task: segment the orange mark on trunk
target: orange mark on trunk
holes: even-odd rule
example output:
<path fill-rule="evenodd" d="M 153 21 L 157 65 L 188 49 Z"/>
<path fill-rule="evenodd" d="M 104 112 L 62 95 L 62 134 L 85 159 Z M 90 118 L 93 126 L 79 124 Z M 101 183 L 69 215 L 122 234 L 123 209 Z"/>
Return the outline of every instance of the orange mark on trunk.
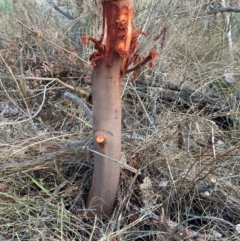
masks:
<path fill-rule="evenodd" d="M 102 134 L 98 134 L 100 135 L 97 135 L 95 139 L 98 144 L 102 144 L 105 143 L 106 139 L 105 141 L 105 136 Z"/>

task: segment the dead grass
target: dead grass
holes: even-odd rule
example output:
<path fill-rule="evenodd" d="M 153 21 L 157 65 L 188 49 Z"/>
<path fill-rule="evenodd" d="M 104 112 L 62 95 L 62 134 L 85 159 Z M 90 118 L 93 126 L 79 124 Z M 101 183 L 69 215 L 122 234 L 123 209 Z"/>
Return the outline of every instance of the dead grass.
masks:
<path fill-rule="evenodd" d="M 50 5 L 40 5 L 35 2 L 21 1 L 16 5 L 12 4 L 12 12 L 1 12 L 2 19 L 0 25 L 1 66 L 0 73 L 0 204 L 0 240 L 174 240 L 181 240 L 197 231 L 200 240 L 239 240 L 239 234 L 234 230 L 240 219 L 239 160 L 239 46 L 237 35 L 233 35 L 234 45 L 233 60 L 226 43 L 222 41 L 223 29 L 220 15 L 216 23 L 213 16 L 207 14 L 208 7 L 203 1 L 172 1 L 170 6 L 162 1 L 137 1 L 135 25 L 148 33 L 148 37 L 140 37 L 141 46 L 140 50 L 145 56 L 153 47 L 158 50 L 159 56 L 153 68 L 146 67 L 142 69 L 139 78 L 149 81 L 147 92 L 142 92 L 135 84 L 131 85 L 127 76 L 123 88 L 123 133 L 132 137 L 122 141 L 122 148 L 128 164 L 141 171 L 142 175 L 136 175 L 123 168 L 115 210 L 111 218 L 97 218 L 89 221 L 85 215 L 85 199 L 89 190 L 93 168 L 92 164 L 91 141 L 92 132 L 90 124 L 84 112 L 76 103 L 64 97 L 65 87 L 54 80 L 58 78 L 66 84 L 79 88 L 89 94 L 81 99 L 91 108 L 90 82 L 91 68 L 88 62 L 88 56 L 93 50 L 92 45 L 74 47 L 74 34 L 72 30 L 77 22 L 81 29 L 81 35 L 90 35 L 99 36 L 101 32 L 101 9 L 98 1 L 86 1 L 78 5 L 73 1 L 69 1 L 69 6 L 77 20 L 71 22 L 57 13 L 51 11 Z M 220 129 L 213 120 L 214 114 L 208 109 L 198 110 L 193 106 L 184 109 L 178 100 L 172 103 L 158 99 L 156 106 L 157 117 L 155 125 L 152 124 L 153 110 L 152 101 L 160 89 L 150 85 L 158 80 L 176 84 L 183 83 L 185 87 L 208 94 L 212 93 L 220 96 L 220 102 L 226 102 L 232 111 L 229 115 L 232 125 L 229 129 Z M 234 85 L 225 85 L 224 75 L 226 71 L 234 74 L 235 81 Z M 167 28 L 165 39 L 158 37 L 162 32 L 163 28 Z M 24 76 L 34 78 L 25 80 Z M 47 79 L 40 81 L 38 77 Z"/>

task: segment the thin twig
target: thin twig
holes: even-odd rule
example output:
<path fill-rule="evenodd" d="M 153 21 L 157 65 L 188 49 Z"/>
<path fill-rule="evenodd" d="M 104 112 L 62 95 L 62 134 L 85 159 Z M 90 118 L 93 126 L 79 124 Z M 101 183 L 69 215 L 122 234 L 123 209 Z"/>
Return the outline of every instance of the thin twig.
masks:
<path fill-rule="evenodd" d="M 44 86 L 43 97 L 42 103 L 41 103 L 40 107 L 39 107 L 37 112 L 32 116 L 32 118 L 36 117 L 40 112 L 45 102 L 47 89 L 47 85 L 48 86 L 54 81 L 52 81 L 50 82 Z"/>
<path fill-rule="evenodd" d="M 25 160 L 18 162 L 12 162 L 4 163 L 0 163 L 0 170 L 2 170 L 12 168 L 22 168 L 30 166 L 34 166 L 43 164 L 45 161 L 49 160 L 53 160 L 55 157 L 72 149 L 76 149 L 80 147 L 83 147 L 84 149 L 85 145 L 89 142 L 89 139 L 81 142 L 80 142 L 69 144 L 65 147 L 57 151 L 46 155 L 38 158 L 35 158 L 31 160 Z"/>
<path fill-rule="evenodd" d="M 211 14 L 215 14 L 221 12 L 235 12 L 239 13 L 240 12 L 240 8 L 232 7 L 223 7 L 219 8 L 211 7 L 209 11 L 206 13 Z"/>
<path fill-rule="evenodd" d="M 69 14 L 69 13 L 63 10 L 54 4 L 53 6 L 55 10 L 59 12 L 59 13 L 63 15 L 67 18 L 71 20 L 75 20 L 76 18 L 70 15 Z"/>
<path fill-rule="evenodd" d="M 23 61 L 23 48 L 24 48 L 23 46 L 20 50 L 20 55 L 19 59 L 20 63 L 20 68 L 21 76 L 24 76 L 24 72 Z"/>
<path fill-rule="evenodd" d="M 234 174 L 236 175 L 232 175 L 224 177 L 217 179 L 219 181 L 220 180 L 224 180 L 234 178 L 240 178 L 240 174 Z M 234 156 L 236 156 L 235 154 Z"/>
<path fill-rule="evenodd" d="M 23 101 L 27 109 L 28 114 L 30 118 L 29 119 L 32 123 L 34 126 L 33 120 L 32 120 L 29 108 L 25 98 L 22 92 L 18 82 L 13 73 L 12 70 L 5 60 L 1 53 L 0 52 L 0 56 L 2 60 L 7 68 L 13 79 L 17 87 L 18 88 Z M 15 104 L 16 104 L 14 100 L 13 102 Z M 17 107 L 19 108 L 18 105 Z"/>
<path fill-rule="evenodd" d="M 201 220 L 205 219 L 215 221 L 213 220 L 218 221 L 219 221 L 226 224 L 230 225 L 235 231 L 236 234 L 236 229 L 235 225 L 234 225 L 231 223 L 223 219 L 211 216 L 202 216 L 188 215 L 192 218 L 187 218 L 189 219 L 184 220 L 176 225 L 171 234 L 172 239 L 177 231 L 178 231 L 179 227 L 183 226 L 185 224 L 189 223 L 190 221 L 197 220 L 201 219 Z"/>
<path fill-rule="evenodd" d="M 151 102 L 151 110 L 153 122 L 154 125 L 156 125 L 157 116 L 156 115 L 156 109 L 157 111 L 156 105 L 158 97 L 160 93 L 160 90 L 158 90 L 153 98 Z"/>
<path fill-rule="evenodd" d="M 14 100 L 13 98 L 10 98 L 12 97 L 8 94 L 9 92 L 10 91 L 6 90 L 5 86 L 3 84 L 1 78 L 0 80 L 0 84 L 4 92 L 10 101 L 23 113 L 27 115 L 27 113 L 19 106 L 17 104 Z M 21 90 L 17 90 L 20 92 L 21 92 Z M 0 127 L 1 125 L 1 124 L 4 122 L 1 122 Z"/>
<path fill-rule="evenodd" d="M 76 103 L 80 106 L 87 116 L 92 127 L 93 123 L 93 116 L 92 112 L 87 106 L 80 98 L 75 95 L 68 92 L 67 91 L 64 95 L 69 98 L 76 102 L 78 102 Z"/>
<path fill-rule="evenodd" d="M 143 103 L 142 102 L 142 101 L 136 89 L 131 82 L 129 83 L 132 88 L 136 94 L 137 97 L 139 102 L 141 105 L 146 116 L 150 123 L 154 128 L 155 130 L 156 128 L 152 120 L 148 114 L 146 109 Z"/>
<path fill-rule="evenodd" d="M 90 95 L 88 93 L 84 91 L 79 88 L 76 88 L 72 86 L 67 84 L 58 78 L 52 78 L 36 77 L 23 77 L 27 80 L 36 80 L 51 81 L 53 80 L 56 81 L 67 88 L 75 92 L 81 96 L 86 97 Z"/>
<path fill-rule="evenodd" d="M 47 42 L 60 49 L 74 56 L 79 59 L 83 62 L 89 66 L 90 64 L 90 63 L 86 61 L 82 58 L 80 57 L 76 54 L 60 46 L 45 38 L 41 36 L 41 39 L 46 41 Z M 16 21 L 30 32 L 34 34 L 36 34 L 36 31 L 35 31 L 31 29 L 21 22 L 21 21 L 18 20 Z"/>
<path fill-rule="evenodd" d="M 12 122 L 1 122 L 0 125 L 1 126 L 9 124 L 14 124 L 19 123 L 17 124 L 21 123 L 31 120 L 39 114 L 45 102 L 46 97 L 47 87 L 54 81 L 52 81 L 50 82 L 44 86 L 43 95 L 43 99 L 41 104 L 37 111 L 36 111 L 34 115 L 33 115 L 29 118 L 25 120 Z M 20 109 L 24 114 L 24 112 L 20 107 Z M 2 84 L 1 80 L 0 83 Z M 14 101 L 13 103 L 15 103 Z"/>
<path fill-rule="evenodd" d="M 44 90 L 44 88 L 40 88 L 42 89 L 29 89 L 28 92 L 32 93 L 39 92 L 43 92 Z M 67 88 L 64 87 L 52 87 L 48 88 L 48 90 L 62 90 Z M 18 90 L 7 90 L 7 92 L 12 93 L 17 93 L 20 91 Z M 0 90 L 1 95 L 2 94 L 6 92 L 5 91 Z"/>
<path fill-rule="evenodd" d="M 140 172 L 140 171 L 123 162 L 116 159 L 110 157 L 99 152 L 94 150 L 87 147 L 87 151 L 88 150 L 94 153 L 103 157 L 107 158 L 107 159 L 119 164 L 122 168 L 125 168 L 130 171 L 134 173 L 137 173 L 142 174 L 138 172 Z"/>
<path fill-rule="evenodd" d="M 146 140 L 146 136 L 141 135 L 137 134 L 134 134 L 122 133 L 122 139 L 138 140 L 145 141 Z"/>

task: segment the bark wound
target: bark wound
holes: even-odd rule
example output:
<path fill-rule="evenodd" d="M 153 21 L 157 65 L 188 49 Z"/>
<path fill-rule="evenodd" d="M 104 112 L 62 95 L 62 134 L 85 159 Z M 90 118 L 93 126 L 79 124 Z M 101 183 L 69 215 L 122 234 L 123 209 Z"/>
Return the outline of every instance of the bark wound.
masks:
<path fill-rule="evenodd" d="M 100 40 L 95 39 L 91 37 L 82 37 L 82 43 L 88 43 L 88 41 L 92 41 L 95 45 L 95 48 L 97 51 L 90 55 L 90 60 L 93 67 L 95 67 L 97 60 L 104 59 L 107 66 L 112 68 L 114 57 L 117 53 L 122 59 L 121 72 L 121 76 L 123 76 L 127 73 L 134 72 L 132 81 L 137 78 L 140 67 L 144 65 L 146 62 L 150 61 L 150 67 L 152 67 L 154 61 L 157 55 L 157 51 L 153 50 L 143 61 L 139 52 L 138 45 L 138 38 L 141 34 L 145 35 L 147 34 L 138 29 L 133 31 L 133 19 L 134 9 L 126 6 L 119 7 L 111 1 L 105 1 L 102 3 L 103 7 L 103 14 L 104 18 L 103 23 L 103 34 Z M 134 65 L 135 66 L 129 69 L 130 65 Z"/>
<path fill-rule="evenodd" d="M 102 134 L 100 134 L 96 136 L 96 141 L 98 144 L 102 144 L 106 142 L 106 139 L 104 135 Z"/>

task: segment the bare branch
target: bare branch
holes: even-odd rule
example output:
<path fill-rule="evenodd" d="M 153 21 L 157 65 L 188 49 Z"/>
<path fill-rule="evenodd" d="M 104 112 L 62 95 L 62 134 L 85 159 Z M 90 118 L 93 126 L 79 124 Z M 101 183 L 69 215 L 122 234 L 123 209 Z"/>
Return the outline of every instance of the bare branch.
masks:
<path fill-rule="evenodd" d="M 209 11 L 206 13 L 211 14 L 215 14 L 221 12 L 240 12 L 240 8 L 232 7 L 223 7 L 219 8 L 211 7 Z"/>
<path fill-rule="evenodd" d="M 62 154 L 72 149 L 76 149 L 81 147 L 84 148 L 88 144 L 90 140 L 88 139 L 85 140 L 80 142 L 74 143 L 70 143 L 63 148 L 55 152 L 36 158 L 29 160 L 25 160 L 14 162 L 0 163 L 0 170 L 2 170 L 12 168 L 25 168 L 25 167 L 41 165 L 47 161 L 50 160 L 52 161 L 55 158 L 61 154 Z"/>
<path fill-rule="evenodd" d="M 74 32 L 74 36 L 72 40 L 74 44 L 74 46 L 76 50 L 80 55 L 80 52 L 79 52 L 81 49 L 79 42 L 81 30 L 79 23 L 76 17 L 71 16 L 68 12 L 69 11 L 64 10 L 55 4 L 54 3 L 52 0 L 47 0 L 48 3 L 58 12 L 62 15 L 71 20 L 75 22 L 72 26 L 73 27 L 72 30 Z"/>
<path fill-rule="evenodd" d="M 38 77 L 32 76 L 34 77 L 25 77 L 24 75 L 24 79 L 29 80 L 38 80 L 49 81 L 53 81 L 53 80 L 58 82 L 60 84 L 73 91 L 77 94 L 81 96 L 81 97 L 85 97 L 89 96 L 89 94 L 83 90 L 79 88 L 74 88 L 76 87 L 67 84 L 61 80 L 57 78 L 50 78 Z"/>
<path fill-rule="evenodd" d="M 93 116 L 92 112 L 85 104 L 80 98 L 75 95 L 68 92 L 67 91 L 64 95 L 69 98 L 73 100 L 78 103 L 78 104 L 86 114 L 88 117 L 89 121 L 92 127 L 93 123 Z"/>
<path fill-rule="evenodd" d="M 58 12 L 66 17 L 71 20 L 75 20 L 75 18 L 73 16 L 69 15 L 69 13 L 60 8 L 54 4 L 53 6 L 56 11 L 58 11 Z"/>
<path fill-rule="evenodd" d="M 41 39 L 60 49 L 76 57 L 86 64 L 89 65 L 89 63 L 82 58 L 76 54 L 70 51 L 65 48 L 61 47 L 61 46 L 54 43 L 54 42 L 47 39 L 42 36 L 40 36 Z M 35 36 L 37 36 L 38 32 L 35 30 L 33 30 L 21 22 L 22 21 L 17 20 L 17 24 L 18 23 L 26 29 Z"/>
<path fill-rule="evenodd" d="M 141 173 L 141 171 L 136 169 L 133 167 L 127 164 L 126 163 L 125 156 L 124 158 L 124 154 L 122 151 L 121 155 L 120 160 L 115 159 L 103 154 L 99 152 L 89 148 L 88 146 L 87 149 L 88 150 L 98 155 L 102 156 L 111 161 L 119 164 L 121 167 L 126 169 L 134 173 L 142 174 Z"/>

